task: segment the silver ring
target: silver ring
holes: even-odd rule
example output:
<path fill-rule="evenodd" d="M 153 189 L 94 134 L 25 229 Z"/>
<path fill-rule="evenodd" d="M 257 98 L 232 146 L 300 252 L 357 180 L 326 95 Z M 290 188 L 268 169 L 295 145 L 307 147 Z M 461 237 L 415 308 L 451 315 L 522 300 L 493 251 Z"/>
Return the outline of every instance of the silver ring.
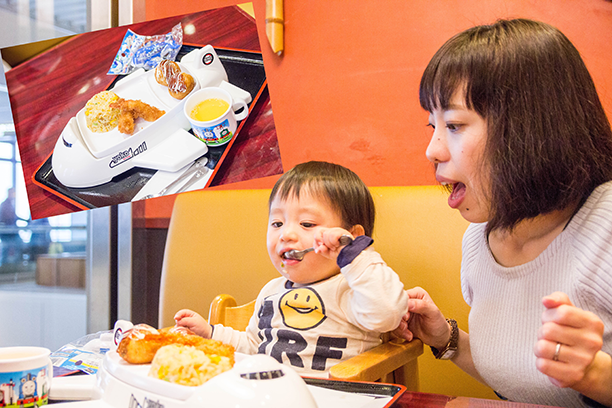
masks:
<path fill-rule="evenodd" d="M 559 359 L 559 355 L 561 347 L 561 343 L 558 342 L 556 346 L 555 352 L 552 359 L 554 361 L 558 361 Z"/>

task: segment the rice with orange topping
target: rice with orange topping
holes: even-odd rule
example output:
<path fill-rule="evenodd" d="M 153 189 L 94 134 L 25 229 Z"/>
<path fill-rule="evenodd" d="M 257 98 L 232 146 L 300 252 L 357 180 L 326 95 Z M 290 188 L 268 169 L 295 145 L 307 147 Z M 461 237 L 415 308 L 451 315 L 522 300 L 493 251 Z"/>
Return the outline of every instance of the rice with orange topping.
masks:
<path fill-rule="evenodd" d="M 161 347 L 157 352 L 151 364 L 149 376 L 173 383 L 188 386 L 197 386 L 201 385 L 213 377 L 232 368 L 233 364 L 229 357 L 216 355 L 208 355 L 194 347 L 174 344 Z"/>

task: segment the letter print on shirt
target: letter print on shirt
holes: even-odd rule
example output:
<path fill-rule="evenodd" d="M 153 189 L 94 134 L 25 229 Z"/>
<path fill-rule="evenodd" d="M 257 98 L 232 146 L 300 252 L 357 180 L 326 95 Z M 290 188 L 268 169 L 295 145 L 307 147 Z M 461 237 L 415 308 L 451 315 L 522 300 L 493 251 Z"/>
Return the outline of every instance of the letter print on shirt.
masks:
<path fill-rule="evenodd" d="M 341 360 L 343 356 L 343 349 L 347 348 L 348 339 L 344 337 L 329 337 L 319 332 L 321 325 L 327 318 L 323 299 L 315 289 L 308 287 L 292 288 L 292 282 L 287 282 L 285 286 L 286 292 L 270 296 L 264 300 L 258 312 L 258 335 L 262 342 L 258 348 L 258 353 L 268 354 L 281 363 L 286 363 L 294 367 L 305 368 L 316 371 L 325 371 L 328 360 Z"/>

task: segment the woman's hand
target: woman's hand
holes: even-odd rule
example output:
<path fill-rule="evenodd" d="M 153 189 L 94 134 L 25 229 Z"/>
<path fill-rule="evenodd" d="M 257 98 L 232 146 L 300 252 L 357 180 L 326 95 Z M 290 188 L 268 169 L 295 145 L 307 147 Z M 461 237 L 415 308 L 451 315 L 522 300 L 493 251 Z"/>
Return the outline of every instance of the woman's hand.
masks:
<path fill-rule="evenodd" d="M 604 389 L 610 387 L 605 385 L 610 382 L 611 361 L 610 356 L 601 351 L 603 340 L 604 324 L 594 313 L 580 309 L 574 306 L 567 295 L 561 292 L 555 292 L 543 298 L 542 302 L 546 309 L 542 314 L 542 325 L 538 331 L 538 340 L 534 348 L 534 352 L 537 358 L 536 365 L 539 371 L 548 376 L 551 382 L 558 387 L 570 387 L 600 402 L 609 401 L 612 396 L 602 399 L 600 394 L 595 393 L 602 382 Z"/>
<path fill-rule="evenodd" d="M 198 335 L 205 338 L 211 338 L 212 334 L 212 328 L 210 324 L 202 316 L 195 312 L 188 309 L 182 309 L 175 314 L 174 319 L 176 323 L 176 326 L 183 327 L 187 328 Z"/>
<path fill-rule="evenodd" d="M 418 338 L 426 344 L 438 348 L 442 348 L 446 346 L 450 338 L 450 327 L 443 315 L 425 290 L 419 287 L 416 287 L 405 291 L 408 296 L 408 312 L 403 318 L 398 328 L 393 331 L 393 334 L 410 341 L 414 338 Z"/>
<path fill-rule="evenodd" d="M 392 334 L 410 341 L 414 338 L 419 338 L 423 343 L 438 349 L 443 349 L 449 343 L 451 335 L 451 330 L 450 326 L 438 308 L 425 290 L 419 287 L 415 287 L 406 291 L 409 298 L 408 303 L 408 311 L 399 326 Z M 460 329 L 457 350 L 456 354 L 452 358 L 453 363 L 480 382 L 486 384 L 476 369 L 471 354 L 469 342 L 469 335 Z"/>

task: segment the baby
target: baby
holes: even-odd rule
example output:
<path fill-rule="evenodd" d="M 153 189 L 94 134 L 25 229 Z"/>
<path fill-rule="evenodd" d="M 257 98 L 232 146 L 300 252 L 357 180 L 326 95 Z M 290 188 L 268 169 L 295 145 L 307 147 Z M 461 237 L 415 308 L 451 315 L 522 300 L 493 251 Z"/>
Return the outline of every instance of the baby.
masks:
<path fill-rule="evenodd" d="M 254 313 L 245 332 L 220 325 L 211 326 L 202 316 L 190 310 L 180 310 L 175 316 L 176 326 L 183 326 L 206 338 L 212 338 L 233 345 L 237 352 L 248 354 L 260 353 L 269 355 L 304 375 L 327 376 L 330 367 L 380 344 L 380 334 L 397 328 L 407 310 L 407 298 L 404 287 L 397 274 L 385 264 L 380 255 L 371 247 L 375 213 L 373 200 L 367 187 L 355 173 L 339 165 L 314 161 L 298 165 L 282 176 L 273 188 L 270 195 L 267 246 L 271 261 L 281 275 L 264 286 L 257 298 Z M 285 256 L 289 251 L 310 248 L 314 248 L 313 252 L 307 253 L 301 261 Z M 353 239 L 349 245 L 343 246 L 340 238 L 345 235 Z"/>

